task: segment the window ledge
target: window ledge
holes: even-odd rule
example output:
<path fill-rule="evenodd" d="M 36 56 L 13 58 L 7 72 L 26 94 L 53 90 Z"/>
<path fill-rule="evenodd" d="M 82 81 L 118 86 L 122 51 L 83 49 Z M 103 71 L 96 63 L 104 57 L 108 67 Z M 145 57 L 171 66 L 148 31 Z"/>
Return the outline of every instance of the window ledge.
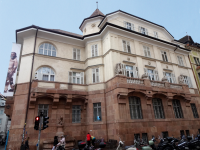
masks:
<path fill-rule="evenodd" d="M 157 67 L 149 65 L 145 65 L 145 67 L 151 68 L 155 69 Z"/>
<path fill-rule="evenodd" d="M 128 61 L 122 61 L 125 63 L 129 63 L 135 65 L 137 63 Z"/>
<path fill-rule="evenodd" d="M 164 69 L 162 70 L 167 71 L 173 72 L 173 70 L 164 68 Z"/>

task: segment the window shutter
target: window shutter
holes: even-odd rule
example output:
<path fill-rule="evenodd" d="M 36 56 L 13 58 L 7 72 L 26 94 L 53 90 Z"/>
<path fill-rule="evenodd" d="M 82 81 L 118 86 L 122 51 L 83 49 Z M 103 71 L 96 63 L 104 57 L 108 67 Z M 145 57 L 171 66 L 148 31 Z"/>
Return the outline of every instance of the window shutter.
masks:
<path fill-rule="evenodd" d="M 172 73 L 171 75 L 172 77 L 172 82 L 175 83 L 176 83 L 176 79 L 175 74 Z"/>
<path fill-rule="evenodd" d="M 135 31 L 134 30 L 134 24 L 131 24 L 131 30 Z"/>
<path fill-rule="evenodd" d="M 131 53 L 130 42 L 127 42 L 127 49 L 129 53 Z"/>
<path fill-rule="evenodd" d="M 72 77 L 73 79 L 72 74 L 72 72 L 70 70 L 69 75 L 69 83 L 73 83 Z"/>
<path fill-rule="evenodd" d="M 122 69 L 121 67 L 123 74 L 124 75 L 126 76 L 126 68 L 124 64 L 121 64 Z"/>
<path fill-rule="evenodd" d="M 156 70 L 152 71 L 154 72 L 155 80 L 158 81 L 159 81 L 158 71 Z"/>
<path fill-rule="evenodd" d="M 149 47 L 147 47 L 147 51 L 148 57 L 151 57 L 151 55 Z"/>
<path fill-rule="evenodd" d="M 190 77 L 187 77 L 188 81 L 188 84 L 189 88 L 193 88 L 192 84 L 191 79 Z"/>
<path fill-rule="evenodd" d="M 134 66 L 133 67 L 133 72 L 134 78 L 138 78 L 138 68 Z"/>
<path fill-rule="evenodd" d="M 96 71 L 96 82 L 99 82 L 99 68 L 97 68 Z"/>
<path fill-rule="evenodd" d="M 127 28 L 126 23 L 124 20 L 124 27 Z"/>
<path fill-rule="evenodd" d="M 84 72 L 81 72 L 81 84 L 84 84 Z"/>
<path fill-rule="evenodd" d="M 98 56 L 98 47 L 99 46 L 95 45 L 95 56 Z"/>
<path fill-rule="evenodd" d="M 77 60 L 80 60 L 80 51 L 81 50 L 77 49 Z"/>
<path fill-rule="evenodd" d="M 139 25 L 138 30 L 141 34 L 141 27 Z"/>
<path fill-rule="evenodd" d="M 143 46 L 144 52 L 144 56 L 148 57 L 147 56 L 147 50 L 145 46 Z"/>
<path fill-rule="evenodd" d="M 127 42 L 123 40 L 122 43 L 123 41 L 123 48 L 125 52 L 127 52 L 126 43 Z"/>
<path fill-rule="evenodd" d="M 94 84 L 96 80 L 95 79 L 95 69 L 92 69 L 93 82 Z"/>
<path fill-rule="evenodd" d="M 73 49 L 73 59 L 77 60 L 76 59 L 76 49 Z"/>
<path fill-rule="evenodd" d="M 148 69 L 146 68 L 144 68 L 144 72 L 147 76 L 148 74 Z"/>
<path fill-rule="evenodd" d="M 94 50 L 95 52 L 94 48 L 95 49 L 93 44 L 92 47 L 92 57 L 94 57 Z"/>
<path fill-rule="evenodd" d="M 148 29 L 145 28 L 145 34 L 148 35 Z"/>

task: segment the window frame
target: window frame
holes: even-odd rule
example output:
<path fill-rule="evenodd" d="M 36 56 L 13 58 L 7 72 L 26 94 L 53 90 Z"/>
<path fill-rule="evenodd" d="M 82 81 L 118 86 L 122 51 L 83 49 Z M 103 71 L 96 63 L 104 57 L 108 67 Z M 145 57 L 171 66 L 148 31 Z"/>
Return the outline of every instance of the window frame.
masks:
<path fill-rule="evenodd" d="M 163 74 L 166 78 L 167 77 L 169 83 L 176 83 L 176 79 L 175 74 L 174 74 L 170 72 L 163 72 Z M 170 76 L 166 75 L 169 74 L 170 74 Z"/>
<path fill-rule="evenodd" d="M 38 104 L 38 117 L 40 115 L 40 111 L 43 111 L 43 116 L 44 114 L 45 109 L 47 112 L 47 116 L 44 117 L 48 117 L 49 108 L 49 104 Z M 42 108 L 40 108 L 40 105 L 42 105 Z M 47 108 L 43 107 L 46 106 L 47 106 Z"/>
<path fill-rule="evenodd" d="M 185 66 L 184 65 L 183 57 L 181 56 L 177 56 L 178 60 L 178 64 L 181 66 Z"/>
<path fill-rule="evenodd" d="M 141 99 L 138 97 L 134 96 L 130 96 L 129 99 L 129 103 L 130 115 L 131 119 L 134 119 L 132 120 L 137 119 L 143 119 L 142 108 L 141 103 Z"/>
<path fill-rule="evenodd" d="M 4 110 L 0 110 L 0 115 L 3 115 L 4 114 Z"/>
<path fill-rule="evenodd" d="M 77 60 L 80 61 L 81 59 L 81 50 L 77 48 L 73 48 L 73 51 L 72 56 L 73 60 Z M 74 58 L 74 51 L 76 56 L 75 57 L 77 58 Z M 79 60 L 78 57 L 78 50 L 79 52 Z"/>
<path fill-rule="evenodd" d="M 131 49 L 130 42 L 125 40 L 122 40 L 123 51 L 129 53 L 131 53 Z M 124 45 L 125 43 L 125 47 Z M 126 50 L 125 48 L 126 46 Z M 128 47 L 129 47 L 129 48 L 128 49 Z"/>
<path fill-rule="evenodd" d="M 184 82 L 184 84 L 188 85 L 189 88 L 192 88 L 193 87 L 191 79 L 189 76 L 182 75 Z"/>
<path fill-rule="evenodd" d="M 161 52 L 162 60 L 166 62 L 170 62 L 168 61 L 167 52 L 166 51 L 162 51 L 161 49 Z"/>
<path fill-rule="evenodd" d="M 125 65 L 125 74 L 127 77 L 138 78 L 139 78 L 138 71 L 138 67 L 130 65 Z M 132 70 L 131 69 L 127 69 L 127 67 L 132 67 Z M 127 74 L 128 71 L 129 77 Z M 132 71 L 132 76 L 131 77 L 131 73 Z"/>
<path fill-rule="evenodd" d="M 101 102 L 98 103 L 93 103 L 93 121 L 96 122 L 102 121 L 102 115 L 101 106 Z M 97 116 L 100 116 L 100 120 L 97 120 Z M 95 109 L 97 110 L 96 113 L 96 117 L 95 115 Z M 97 106 L 94 105 L 96 104 Z M 99 111 L 100 108 L 100 113 Z M 95 119 L 96 118 L 96 121 Z"/>
<path fill-rule="evenodd" d="M 72 105 L 72 118 L 72 123 L 81 123 L 81 105 Z M 74 121 L 73 120 L 73 116 L 74 118 L 75 116 Z M 76 112 L 74 113 L 73 112 L 74 110 Z M 79 108 L 74 108 L 77 107 Z M 79 114 L 78 112 L 79 110 Z M 73 115 L 74 114 L 74 116 Z"/>
<path fill-rule="evenodd" d="M 41 54 L 41 55 L 52 56 L 52 57 L 56 57 L 57 54 L 57 51 L 54 45 L 50 43 L 42 43 L 42 44 L 40 44 L 39 48 L 38 48 L 38 54 Z M 45 48 L 45 44 L 48 44 L 47 48 L 48 47 L 47 49 Z M 48 55 L 50 50 L 51 51 L 51 55 Z M 49 49 L 49 45 L 51 45 L 51 49 Z M 53 52 L 55 52 L 55 56 L 53 56 Z M 45 54 L 45 50 L 47 51 L 47 54 Z M 42 53 L 41 53 L 41 49 L 42 49 Z M 41 46 L 44 46 L 41 48 Z M 54 48 L 54 49 L 53 49 Z M 55 50 L 54 50 L 55 49 Z"/>
<path fill-rule="evenodd" d="M 182 106 L 181 106 L 181 103 L 180 100 L 174 99 L 172 100 L 172 105 L 173 105 L 174 113 L 176 119 L 177 118 L 178 119 L 184 118 L 184 116 L 183 116 Z M 175 106 L 175 103 L 176 103 L 176 106 Z M 178 106 L 178 105 L 180 105 Z M 178 111 L 179 111 L 179 112 Z M 178 112 L 178 113 L 177 112 Z"/>
<path fill-rule="evenodd" d="M 155 119 L 165 119 L 165 116 L 164 113 L 165 115 L 164 111 L 162 101 L 160 98 L 153 98 L 152 100 L 154 112 Z M 157 104 L 155 104 L 155 101 L 157 101 Z M 157 110 L 159 111 L 156 111 Z"/>
<path fill-rule="evenodd" d="M 193 114 L 194 118 L 199 118 L 198 112 L 196 106 L 196 104 L 194 103 L 190 103 Z"/>
<path fill-rule="evenodd" d="M 84 84 L 84 72 L 81 72 L 69 71 L 69 81 L 68 79 L 69 83 L 70 83 L 77 84 Z M 80 73 L 80 77 L 76 76 L 74 76 L 74 73 Z M 77 78 L 80 78 L 80 83 L 77 83 Z M 74 82 L 74 77 L 76 81 L 75 83 Z M 70 75 L 71 73 L 71 77 Z"/>
<path fill-rule="evenodd" d="M 100 81 L 100 68 L 93 68 L 92 69 L 92 83 L 99 83 Z M 97 73 L 97 69 L 98 69 L 98 75 Z M 98 78 L 98 82 L 97 80 Z M 94 70 L 95 70 L 95 71 L 94 72 Z M 95 75 L 95 76 L 94 77 L 94 75 Z"/>
<path fill-rule="evenodd" d="M 196 65 L 199 66 L 200 65 L 200 61 L 198 57 L 193 57 Z"/>
<path fill-rule="evenodd" d="M 151 58 L 151 51 L 149 46 L 147 46 L 143 45 L 143 50 L 145 58 L 146 57 Z"/>
<path fill-rule="evenodd" d="M 91 45 L 91 56 L 94 57 L 95 57 L 99 56 L 98 48 L 98 44 L 93 44 L 95 45 Z M 94 56 L 93 55 L 93 47 L 94 49 Z M 95 48 L 96 45 L 96 50 Z"/>
<path fill-rule="evenodd" d="M 130 23 L 131 22 L 124 21 L 124 26 L 126 29 L 134 31 L 134 24 Z"/>
<path fill-rule="evenodd" d="M 39 79 L 37 80 L 46 81 L 51 81 L 51 77 L 52 75 L 54 80 L 51 82 L 55 82 L 55 73 L 54 69 L 53 69 L 49 67 L 44 66 L 42 67 L 41 67 L 36 71 L 35 78 Z M 42 73 L 46 71 L 44 71 L 46 67 L 47 69 L 51 70 L 49 72 L 49 74 L 45 73 Z M 43 80 L 44 75 L 48 76 L 48 80 Z"/>
<path fill-rule="evenodd" d="M 159 78 L 158 71 L 154 69 L 144 68 L 145 74 L 147 74 L 147 75 L 149 79 L 149 80 L 154 81 L 159 81 Z M 149 72 L 151 69 L 152 73 Z M 153 77 L 153 78 L 152 79 L 152 77 Z M 153 79 L 155 80 L 152 80 Z"/>

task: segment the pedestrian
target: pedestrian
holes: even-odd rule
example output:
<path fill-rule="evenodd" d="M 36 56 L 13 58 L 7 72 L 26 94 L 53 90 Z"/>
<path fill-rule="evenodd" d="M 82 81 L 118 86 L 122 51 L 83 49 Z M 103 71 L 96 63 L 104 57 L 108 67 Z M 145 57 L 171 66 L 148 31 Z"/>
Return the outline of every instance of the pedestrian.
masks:
<path fill-rule="evenodd" d="M 29 138 L 28 136 L 27 139 L 25 142 L 25 149 L 28 150 L 29 150 L 29 142 L 28 144 L 29 140 L 28 142 Z"/>
<path fill-rule="evenodd" d="M 90 144 L 91 136 L 89 132 L 87 135 L 87 144 L 89 148 L 90 146 Z"/>
<path fill-rule="evenodd" d="M 93 147 L 94 146 L 95 138 L 94 136 L 91 136 L 92 142 Z"/>
<path fill-rule="evenodd" d="M 62 146 L 64 150 L 65 148 L 65 139 L 64 135 L 61 135 L 61 139 L 57 145 L 58 146 Z"/>
<path fill-rule="evenodd" d="M 58 137 L 56 136 L 54 136 L 54 145 L 52 149 L 53 150 L 55 150 L 58 143 Z"/>

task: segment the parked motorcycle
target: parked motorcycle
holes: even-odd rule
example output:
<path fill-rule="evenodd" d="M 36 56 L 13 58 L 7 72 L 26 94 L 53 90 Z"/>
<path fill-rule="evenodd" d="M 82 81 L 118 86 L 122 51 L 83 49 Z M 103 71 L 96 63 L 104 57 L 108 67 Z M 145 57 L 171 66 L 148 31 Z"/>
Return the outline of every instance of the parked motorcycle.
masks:
<path fill-rule="evenodd" d="M 125 147 L 126 150 L 138 150 L 136 147 L 137 142 L 138 143 L 135 139 L 134 141 L 134 145 L 126 146 Z M 119 136 L 120 141 L 119 139 L 119 143 L 118 146 L 116 150 L 122 150 L 124 145 L 125 141 L 121 141 L 121 139 Z"/>

